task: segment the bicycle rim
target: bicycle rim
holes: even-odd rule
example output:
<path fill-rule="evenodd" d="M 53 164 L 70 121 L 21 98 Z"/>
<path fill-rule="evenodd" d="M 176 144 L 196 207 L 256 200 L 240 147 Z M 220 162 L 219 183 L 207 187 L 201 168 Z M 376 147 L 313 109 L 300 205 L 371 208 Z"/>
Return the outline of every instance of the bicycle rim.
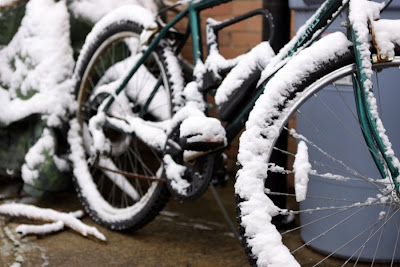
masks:
<path fill-rule="evenodd" d="M 150 179 L 158 179 L 162 172 L 162 152 L 149 147 L 135 136 L 103 125 L 102 131 L 111 148 L 108 154 L 94 157 L 91 149 L 92 137 L 88 130 L 88 123 L 91 118 L 96 115 L 101 103 L 113 92 L 105 90 L 101 93 L 103 88 L 119 81 L 134 63 L 139 39 L 139 33 L 120 27 L 135 28 L 129 23 L 125 25 L 117 24 L 111 26 L 112 32 L 99 46 L 93 54 L 83 74 L 78 96 L 78 105 L 77 118 L 80 125 L 80 132 L 87 162 L 87 168 L 83 176 L 76 180 L 79 194 L 88 211 L 96 221 L 112 229 L 139 228 L 152 219 L 165 204 L 169 196 L 165 185 L 159 182 L 154 182 Z M 126 116 L 138 116 L 148 121 L 157 121 L 168 119 L 171 115 L 171 106 L 166 78 L 162 64 L 155 52 L 151 55 L 135 74 L 107 112 L 108 116 L 122 119 Z"/>
<path fill-rule="evenodd" d="M 310 85 L 292 108 L 286 111 L 285 121 L 290 123 L 281 125 L 281 130 L 289 134 L 289 150 L 273 147 L 276 152 L 288 157 L 287 166 L 282 166 L 286 171 L 277 170 L 273 164 L 269 170 L 269 183 L 275 184 L 273 179 L 283 179 L 278 175 L 271 174 L 285 172 L 286 180 L 285 190 L 266 190 L 267 195 L 280 205 L 282 209 L 288 208 L 289 212 L 282 210 L 274 222 L 282 228 L 291 226 L 292 230 L 282 230 L 283 241 L 301 265 L 327 264 L 338 265 L 345 263 L 354 264 L 365 262 L 380 263 L 392 263 L 400 260 L 399 236 L 400 222 L 399 204 L 396 194 L 392 194 L 393 188 L 390 178 L 383 180 L 371 157 L 371 152 L 365 144 L 361 127 L 358 122 L 350 76 L 355 70 L 355 65 L 350 65 L 327 75 Z M 395 101 L 400 96 L 396 89 L 397 84 L 392 80 L 400 75 L 400 59 L 396 58 L 392 63 L 374 65 L 374 90 L 379 108 L 379 112 L 395 151 L 400 150 L 400 140 L 396 140 L 400 133 L 400 129 L 396 124 L 396 117 L 400 111 Z M 297 160 L 304 152 L 304 147 L 307 147 L 308 162 L 311 166 L 307 182 L 301 182 L 301 175 L 293 171 Z M 307 193 L 304 201 L 297 202 L 296 197 L 302 198 L 304 189 Z M 301 142 L 303 149 L 296 151 Z"/>

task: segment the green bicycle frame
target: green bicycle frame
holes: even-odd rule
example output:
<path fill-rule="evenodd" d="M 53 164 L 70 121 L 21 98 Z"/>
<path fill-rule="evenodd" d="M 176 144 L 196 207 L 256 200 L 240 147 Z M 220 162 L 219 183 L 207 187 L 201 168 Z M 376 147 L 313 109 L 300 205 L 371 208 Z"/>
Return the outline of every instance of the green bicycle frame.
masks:
<path fill-rule="evenodd" d="M 202 10 L 216 6 L 223 3 L 229 2 L 232 0 L 204 0 L 200 1 L 192 1 L 188 2 L 188 7 L 182 11 L 160 30 L 139 59 L 130 71 L 116 91 L 116 96 L 123 90 L 135 73 L 161 41 L 167 35 L 171 28 L 185 17 L 189 16 L 189 26 L 188 30 L 192 37 L 193 45 L 193 56 L 195 64 L 199 60 L 203 61 L 200 20 L 199 15 Z M 309 20 L 302 33 L 298 35 L 291 41 L 292 45 L 286 54 L 280 53 L 277 55 L 283 61 L 293 56 L 306 47 L 310 46 L 324 31 L 337 16 L 348 6 L 349 0 L 345 1 L 341 0 L 326 0 L 314 15 L 312 20 Z M 385 177 L 384 167 L 388 166 L 393 177 L 397 177 L 399 172 L 393 165 L 390 158 L 384 156 L 384 160 L 380 160 L 377 156 L 379 150 L 383 156 L 385 149 L 381 139 L 377 133 L 377 128 L 373 121 L 366 98 L 360 92 L 364 91 L 356 86 L 356 92 L 357 110 L 360 115 L 360 122 L 367 132 L 364 136 L 368 146 L 369 146 L 374 159 L 383 177 Z M 258 87 L 239 111 L 238 111 L 233 120 L 228 122 L 226 128 L 226 134 L 229 143 L 238 135 L 243 128 L 256 101 L 263 92 L 269 80 L 284 64 L 281 64 L 274 70 L 272 75 Z M 112 96 L 103 110 L 107 111 L 115 99 Z M 354 85 L 359 85 L 363 83 L 362 77 L 358 77 L 354 79 Z M 357 69 L 360 70 L 360 57 L 356 54 L 356 61 Z M 154 95 L 159 86 L 156 87 L 151 95 Z M 397 191 L 399 188 L 399 184 L 395 181 Z M 186 43 L 188 36 L 181 42 Z M 355 46 L 360 45 L 355 42 Z"/>
<path fill-rule="evenodd" d="M 351 27 L 349 31 L 349 38 L 354 44 L 357 71 L 355 77 L 353 76 L 352 78 L 358 116 L 360 124 L 363 134 L 371 155 L 383 179 L 388 176 L 385 170 L 385 166 L 389 170 L 397 192 L 399 192 L 400 187 L 396 178 L 399 176 L 399 170 L 393 165 L 393 161 L 391 157 L 387 155 L 386 151 L 387 151 L 386 147 L 378 131 L 377 123 L 371 114 L 371 110 L 368 99 L 368 96 L 366 92 L 365 83 L 368 79 L 367 75 L 365 74 L 364 67 L 362 63 L 363 58 L 359 49 L 358 48 L 361 44 L 356 40 L 357 32 Z"/>

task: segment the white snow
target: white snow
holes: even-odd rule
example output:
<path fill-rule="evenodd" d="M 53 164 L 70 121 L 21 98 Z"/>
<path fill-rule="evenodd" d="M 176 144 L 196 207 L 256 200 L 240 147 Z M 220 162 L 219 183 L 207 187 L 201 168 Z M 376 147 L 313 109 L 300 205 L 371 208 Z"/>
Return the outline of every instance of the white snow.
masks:
<path fill-rule="evenodd" d="M 74 216 L 75 214 L 66 213 L 60 212 L 50 209 L 45 209 L 37 207 L 31 205 L 16 203 L 8 203 L 0 205 L 0 213 L 4 215 L 15 216 L 21 216 L 36 220 L 51 221 L 57 222 L 60 221 L 66 226 L 80 233 L 84 236 L 90 235 L 104 241 L 106 240 L 105 236 L 97 230 L 97 228 L 89 226 L 83 223 Z M 54 225 L 49 225 L 47 226 L 54 229 Z"/>
<path fill-rule="evenodd" d="M 43 114 L 49 116 L 48 123 L 58 125 L 60 118 L 66 118 L 66 112 L 72 102 L 72 97 L 69 93 L 70 85 L 69 78 L 72 74 L 74 63 L 70 44 L 69 25 L 69 15 L 64 1 L 56 2 L 52 0 L 30 0 L 26 6 L 26 12 L 18 31 L 8 45 L 0 49 L 0 125 L 4 126 L 35 113 Z"/>
<path fill-rule="evenodd" d="M 81 17 L 90 21 L 94 23 L 100 20 L 103 16 L 107 14 L 111 11 L 122 6 L 131 5 L 139 5 L 149 10 L 156 15 L 157 11 L 157 6 L 153 0 L 115 0 L 111 1 L 107 0 L 76 0 L 70 2 L 69 7 L 73 15 L 76 17 Z M 135 7 L 130 6 L 131 10 Z"/>
<path fill-rule="evenodd" d="M 59 157 L 57 155 L 53 155 L 53 160 L 56 167 L 59 171 L 64 172 L 69 172 L 71 169 L 71 167 L 69 163 L 65 158 Z M 67 155 L 62 155 L 65 156 Z"/>
<path fill-rule="evenodd" d="M 171 48 L 167 48 L 163 50 L 163 56 L 165 57 L 165 61 L 166 65 L 167 75 L 169 75 L 169 80 L 171 84 L 170 86 L 172 103 L 173 103 L 173 111 L 174 113 L 181 109 L 184 105 L 185 101 L 183 97 L 182 93 L 184 89 L 184 80 L 182 71 L 177 58 Z"/>
<path fill-rule="evenodd" d="M 308 159 L 308 149 L 306 144 L 304 141 L 300 141 L 298 145 L 295 160 L 293 165 L 295 184 L 295 189 L 296 201 L 299 202 L 305 200 L 307 192 L 309 178 L 308 176 L 311 171 L 311 165 Z"/>
<path fill-rule="evenodd" d="M 127 124 L 122 120 L 113 118 L 111 117 L 107 117 L 106 120 L 112 125 L 119 127 L 124 130 L 125 133 L 134 133 L 138 138 L 151 147 L 159 151 L 160 151 L 164 148 L 167 138 L 165 131 L 156 127 L 156 124 L 151 124 L 138 117 L 126 117 Z M 162 124 L 159 125 L 162 126 Z"/>
<path fill-rule="evenodd" d="M 60 221 L 55 221 L 57 222 L 40 225 L 32 225 L 22 224 L 17 226 L 15 230 L 18 234 L 22 236 L 29 235 L 44 235 L 60 231 L 65 227 L 64 222 Z M 79 210 L 75 212 L 70 212 L 71 215 L 77 218 L 79 218 L 83 216 L 83 211 Z"/>
<path fill-rule="evenodd" d="M 313 147 L 318 150 L 321 154 L 322 155 L 341 165 L 344 168 L 350 173 L 360 176 L 360 175 L 357 171 L 350 167 L 346 165 L 346 163 L 341 160 L 334 157 L 322 149 L 314 143 L 309 140 L 304 136 L 298 133 L 297 133 L 295 129 L 290 129 L 289 132 L 290 135 L 299 140 L 301 140 L 308 144 L 308 145 Z M 331 176 L 328 175 L 330 174 L 324 174 L 321 176 L 324 176 L 328 178 L 334 178 Z M 370 178 L 368 178 L 372 180 L 374 179 Z M 340 178 L 338 177 L 336 176 L 336 178 Z M 313 173 L 314 175 L 314 170 Z"/>
<path fill-rule="evenodd" d="M 218 119 L 209 117 L 201 116 L 202 117 L 196 116 L 191 116 L 183 121 L 180 127 L 180 137 L 184 136 L 187 137 L 188 142 L 221 142 L 227 145 L 227 140 L 225 134 L 225 130 Z"/>
<path fill-rule="evenodd" d="M 249 75 L 254 72 L 258 68 L 261 72 L 270 61 L 275 55 L 275 54 L 269 43 L 270 42 L 263 42 L 253 48 L 250 52 L 242 56 L 236 67 L 233 68 L 223 81 L 217 90 L 215 97 L 215 102 L 219 105 L 227 101 L 232 94 L 236 91 L 242 89 L 241 87 L 244 82 Z"/>
<path fill-rule="evenodd" d="M 185 87 L 183 91 L 183 96 L 186 102 L 185 106 L 190 105 L 197 108 L 200 111 L 205 111 L 208 104 L 204 101 L 202 93 L 198 90 L 198 86 L 197 82 L 193 81 L 188 83 Z"/>
<path fill-rule="evenodd" d="M 98 111 L 98 113 L 94 116 L 90 118 L 88 126 L 89 131 L 92 138 L 91 140 L 92 142 L 91 148 L 90 155 L 103 154 L 109 154 L 111 147 L 110 140 L 106 138 L 106 137 L 102 129 L 102 127 L 105 123 L 106 119 L 106 115 L 103 111 Z"/>
<path fill-rule="evenodd" d="M 274 163 L 268 163 L 268 170 L 272 172 L 284 174 L 288 174 L 293 172 L 288 170 L 287 170 L 283 167 L 279 166 Z"/>
<path fill-rule="evenodd" d="M 170 155 L 165 155 L 163 160 L 164 162 L 165 167 L 166 175 L 171 182 L 171 186 L 173 187 L 175 191 L 183 195 L 187 195 L 187 189 L 190 185 L 190 183 L 186 180 L 182 178 L 185 172 L 186 168 L 187 167 L 178 164 L 174 161 Z"/>
<path fill-rule="evenodd" d="M 73 105 L 73 96 L 70 92 L 72 83 L 70 79 L 73 72 L 74 63 L 70 41 L 70 33 L 69 16 L 65 1 L 43 0 L 32 0 L 27 3 L 25 15 L 17 32 L 9 44 L 0 49 L 0 126 L 5 127 L 14 122 L 19 121 L 33 114 L 40 114 L 48 127 L 59 127 L 62 121 L 66 120 L 68 111 Z M 27 184 L 33 185 L 35 180 L 39 175 L 37 167 L 46 160 L 45 154 L 57 160 L 57 166 L 65 169 L 65 163 L 54 156 L 54 148 L 55 142 L 48 129 L 44 129 L 40 138 L 33 147 L 29 149 L 22 167 L 22 177 Z"/>
<path fill-rule="evenodd" d="M 382 211 L 379 213 L 378 220 L 383 220 L 386 216 L 386 212 L 384 211 Z"/>
<path fill-rule="evenodd" d="M 23 224 L 18 226 L 15 230 L 16 232 L 22 236 L 29 235 L 43 235 L 60 231 L 64 228 L 64 224 L 62 221 L 58 221 L 53 223 L 42 225 L 29 225 Z"/>
<path fill-rule="evenodd" d="M 400 34 L 398 30 L 396 30 L 400 28 L 400 20 L 389 20 L 382 19 L 371 22 L 373 27 L 375 36 L 375 41 L 380 50 L 379 52 L 384 55 L 388 58 L 394 57 L 394 44 L 400 45 Z"/>
<path fill-rule="evenodd" d="M 54 155 L 54 141 L 53 137 L 50 133 L 49 129 L 44 129 L 42 135 L 36 143 L 30 148 L 28 152 L 25 156 L 25 162 L 22 167 L 22 177 L 25 183 L 32 185 L 34 185 L 35 179 L 37 179 L 39 175 L 37 168 L 40 164 L 44 163 L 46 159 L 44 153 L 50 156 L 50 157 Z"/>
<path fill-rule="evenodd" d="M 208 71 L 212 71 L 215 77 L 221 78 L 219 74 L 219 70 L 230 69 L 237 65 L 238 63 L 245 55 L 240 55 L 232 59 L 226 59 L 219 53 L 217 41 L 217 37 L 214 33 L 211 26 L 217 25 L 223 22 L 219 22 L 211 18 L 207 18 L 206 27 L 207 46 L 209 47 L 209 53 L 206 60 L 205 65 Z"/>

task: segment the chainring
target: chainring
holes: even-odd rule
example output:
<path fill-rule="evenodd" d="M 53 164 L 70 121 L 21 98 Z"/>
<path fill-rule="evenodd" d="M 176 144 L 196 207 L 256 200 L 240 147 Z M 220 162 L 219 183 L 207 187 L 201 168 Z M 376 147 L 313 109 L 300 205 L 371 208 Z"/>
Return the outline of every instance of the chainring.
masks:
<path fill-rule="evenodd" d="M 182 179 L 186 180 L 189 184 L 189 186 L 185 188 L 184 192 L 180 192 L 170 184 L 174 181 L 167 177 L 165 170 L 163 177 L 166 177 L 166 184 L 171 194 L 178 199 L 182 201 L 194 201 L 203 195 L 207 189 L 211 181 L 213 176 L 215 153 L 211 153 L 199 157 L 193 162 L 188 163 L 183 160 L 183 154 L 184 150 L 179 146 L 179 138 L 180 134 L 179 125 L 169 134 L 165 148 L 165 155 L 170 155 L 175 163 L 185 167 L 185 171 Z"/>

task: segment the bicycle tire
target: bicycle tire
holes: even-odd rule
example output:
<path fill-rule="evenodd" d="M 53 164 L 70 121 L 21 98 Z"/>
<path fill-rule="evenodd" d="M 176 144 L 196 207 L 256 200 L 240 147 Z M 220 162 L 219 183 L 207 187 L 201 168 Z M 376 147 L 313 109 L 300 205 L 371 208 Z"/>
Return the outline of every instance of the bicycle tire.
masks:
<path fill-rule="evenodd" d="M 251 266 L 264 266 L 282 263 L 280 253 L 270 246 L 264 248 L 265 242 L 270 242 L 274 238 L 283 246 L 289 260 L 285 264 L 293 265 L 296 261 L 302 266 L 331 264 L 336 265 L 349 261 L 356 262 L 398 262 L 400 258 L 398 227 L 393 226 L 400 218 L 396 213 L 400 207 L 395 196 L 390 195 L 395 191 L 384 188 L 393 182 L 379 182 L 380 175 L 365 144 L 358 121 L 352 86 L 348 83 L 348 79 L 355 71 L 354 56 L 352 51 L 330 60 L 293 85 L 294 90 L 278 103 L 272 104 L 250 119 L 262 121 L 263 129 L 252 131 L 249 123 L 240 141 L 238 160 L 241 168 L 236 176 L 243 183 L 252 183 L 253 195 L 261 194 L 268 197 L 264 207 L 258 208 L 253 214 L 249 214 L 249 208 L 259 196 L 252 199 L 240 190 L 236 189 L 237 215 L 243 245 Z M 387 82 L 388 77 L 399 77 L 400 57 L 396 56 L 392 62 L 374 64 L 374 84 L 384 81 L 384 85 L 374 91 L 379 97 L 379 109 L 389 137 L 398 136 L 399 132 L 388 112 L 395 114 L 399 112 L 392 100 L 398 96 L 391 81 Z M 308 160 L 314 173 L 309 174 L 309 180 L 306 184 L 307 196 L 303 202 L 297 203 L 293 170 L 296 153 L 292 147 L 302 140 L 308 148 Z M 264 186 L 269 172 L 275 172 L 287 174 L 287 188 L 278 192 Z M 292 145 L 286 150 L 274 147 L 279 134 L 269 139 L 267 131 L 275 128 L 278 132 L 287 131 L 292 140 Z M 278 170 L 271 160 L 272 150 L 284 154 L 291 158 L 283 168 Z M 250 180 L 246 177 L 248 168 L 255 167 L 255 163 L 265 167 L 258 177 Z M 264 209 L 268 201 L 279 202 L 283 199 L 286 204 L 284 208 L 274 207 L 275 211 Z M 251 152 L 258 157 L 257 162 L 243 163 L 242 157 Z M 242 138 L 255 138 L 255 142 L 252 148 L 250 142 L 242 142 Z M 400 148 L 397 141 L 391 139 L 395 152 Z M 260 101 L 255 104 L 254 110 L 265 103 Z M 253 153 L 254 145 L 261 149 Z M 359 139 L 355 142 L 349 141 L 352 137 Z M 333 143 L 328 144 L 329 138 L 334 138 Z M 262 231 L 268 228 L 268 235 Z M 240 187 L 237 180 L 235 188 Z M 386 97 L 381 93 L 390 93 Z M 269 107 L 271 112 L 265 112 Z M 247 164 L 247 170 L 242 167 Z M 338 89 L 343 85 L 345 89 Z M 383 104 L 388 101 L 392 104 Z"/>
<path fill-rule="evenodd" d="M 89 164 L 90 135 L 87 134 L 86 123 L 88 119 L 97 113 L 98 106 L 94 105 L 92 111 L 90 105 L 95 104 L 95 100 L 99 95 L 93 98 L 94 91 L 98 86 L 110 83 L 119 77 L 120 72 L 112 74 L 113 67 L 120 65 L 120 70 L 124 69 L 128 70 L 133 64 L 122 65 L 134 57 L 135 43 L 138 44 L 143 27 L 136 22 L 127 20 L 123 20 L 111 23 L 102 29 L 99 33 L 88 45 L 85 54 L 81 55 L 77 63 L 75 91 L 78 102 L 78 108 L 76 114 L 77 119 L 71 126 L 72 132 L 70 144 L 73 153 L 82 153 L 77 156 L 84 160 L 72 159 L 74 171 L 74 184 L 80 200 L 91 218 L 98 223 L 112 230 L 139 229 L 154 219 L 167 203 L 170 195 L 165 183 L 144 181 L 137 179 L 132 179 L 127 176 L 112 173 L 93 164 Z M 172 74 L 168 72 L 167 55 L 170 61 L 173 53 L 167 42 L 162 42 L 149 57 L 131 79 L 127 86 L 129 88 L 119 93 L 129 100 L 131 112 L 145 120 L 152 121 L 158 121 L 171 118 L 175 105 L 172 100 L 174 83 L 169 80 Z M 99 165 L 104 164 L 120 170 L 153 178 L 159 177 L 162 166 L 162 152 L 152 149 L 133 135 L 131 136 L 103 126 L 103 130 L 112 147 L 111 154 L 95 160 Z M 145 114 L 139 114 L 152 92 L 143 90 L 160 78 L 162 83 L 154 98 L 152 98 Z M 117 58 L 107 59 L 109 53 Z M 122 53 L 116 53 L 119 47 Z M 112 180 L 113 175 L 118 178 Z M 145 83 L 143 78 L 148 78 Z M 130 145 L 125 145 L 126 140 Z"/>

